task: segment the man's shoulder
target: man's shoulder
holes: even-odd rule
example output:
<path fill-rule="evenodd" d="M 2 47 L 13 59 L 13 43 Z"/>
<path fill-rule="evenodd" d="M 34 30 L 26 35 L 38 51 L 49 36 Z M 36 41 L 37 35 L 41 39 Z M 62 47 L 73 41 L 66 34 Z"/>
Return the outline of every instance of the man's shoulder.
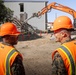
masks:
<path fill-rule="evenodd" d="M 62 58 L 58 52 L 56 52 L 54 56 L 54 58 L 52 62 L 52 75 L 67 75 L 66 72 L 66 70 L 64 64 L 64 60 L 63 62 Z"/>

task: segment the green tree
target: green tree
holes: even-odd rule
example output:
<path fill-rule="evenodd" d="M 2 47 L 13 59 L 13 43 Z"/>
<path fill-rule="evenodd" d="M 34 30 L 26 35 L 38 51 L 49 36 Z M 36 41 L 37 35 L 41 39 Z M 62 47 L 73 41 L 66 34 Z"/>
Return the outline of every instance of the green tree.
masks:
<path fill-rule="evenodd" d="M 3 22 L 10 21 L 12 19 L 13 15 L 13 11 L 5 6 L 4 3 L 4 1 L 2 0 L 0 0 L 0 23 L 5 23 Z"/>

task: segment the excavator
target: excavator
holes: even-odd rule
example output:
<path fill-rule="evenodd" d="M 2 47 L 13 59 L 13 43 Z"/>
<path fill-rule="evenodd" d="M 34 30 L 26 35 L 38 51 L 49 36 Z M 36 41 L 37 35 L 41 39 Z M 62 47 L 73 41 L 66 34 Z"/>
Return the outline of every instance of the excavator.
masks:
<path fill-rule="evenodd" d="M 68 13 L 73 16 L 74 22 L 73 21 L 75 31 L 76 29 L 76 11 L 73 9 L 67 6 L 65 6 L 61 4 L 55 3 L 57 2 L 53 2 L 51 3 L 45 7 L 40 11 L 37 13 L 33 13 L 33 15 L 29 18 L 38 17 L 48 12 L 49 10 L 54 9 L 62 11 Z"/>

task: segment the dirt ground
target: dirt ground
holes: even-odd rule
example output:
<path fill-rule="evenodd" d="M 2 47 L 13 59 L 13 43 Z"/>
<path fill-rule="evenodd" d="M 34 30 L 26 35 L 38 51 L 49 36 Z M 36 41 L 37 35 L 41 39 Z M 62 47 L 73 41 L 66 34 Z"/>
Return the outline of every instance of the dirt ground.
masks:
<path fill-rule="evenodd" d="M 42 34 L 42 36 L 41 34 L 42 38 L 40 38 L 33 40 L 23 41 L 19 41 L 17 45 L 16 46 L 17 49 L 22 53 L 23 57 L 23 62 L 26 73 L 26 75 L 51 75 L 51 62 L 52 58 L 51 60 L 52 52 L 56 49 L 56 47 L 57 49 L 60 44 L 55 42 L 52 38 L 52 40 L 50 40 L 50 34 Z"/>

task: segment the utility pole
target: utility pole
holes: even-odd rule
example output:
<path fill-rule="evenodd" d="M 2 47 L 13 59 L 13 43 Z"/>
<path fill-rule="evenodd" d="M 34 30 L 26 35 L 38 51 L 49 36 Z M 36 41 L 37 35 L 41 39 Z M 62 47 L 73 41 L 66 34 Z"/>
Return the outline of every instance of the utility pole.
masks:
<path fill-rule="evenodd" d="M 57 17 L 57 13 L 55 13 L 55 20 Z"/>

